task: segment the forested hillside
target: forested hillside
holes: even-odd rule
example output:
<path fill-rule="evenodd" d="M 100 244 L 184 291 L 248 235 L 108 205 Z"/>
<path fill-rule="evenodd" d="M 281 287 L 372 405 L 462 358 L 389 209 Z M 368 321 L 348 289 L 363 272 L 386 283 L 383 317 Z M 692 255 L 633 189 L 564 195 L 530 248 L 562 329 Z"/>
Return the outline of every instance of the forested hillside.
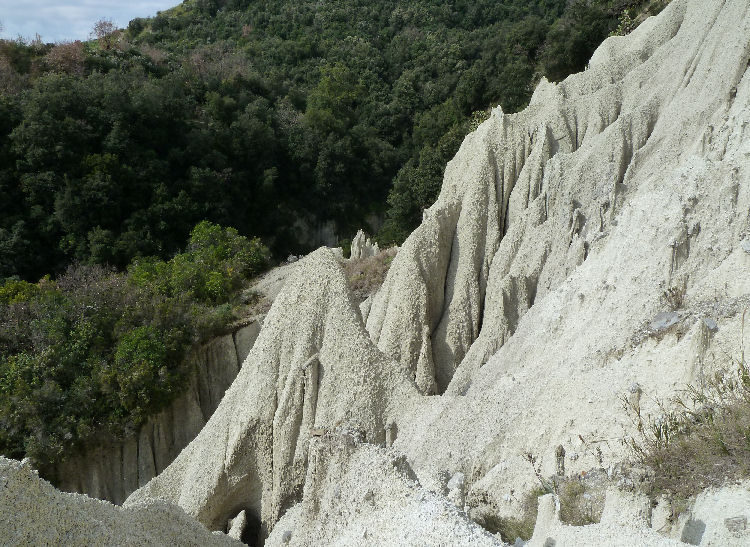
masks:
<path fill-rule="evenodd" d="M 400 242 L 436 196 L 445 162 L 454 154 L 462 138 L 487 107 L 500 103 L 507 112 L 525 105 L 535 83 L 543 73 L 556 80 L 583 68 L 594 47 L 620 24 L 624 8 L 645 4 L 637 0 L 576 0 L 530 0 L 330 2 L 294 1 L 190 0 L 151 19 L 135 19 L 122 32 L 99 25 L 98 40 L 61 44 L 0 41 L 0 278 L 15 276 L 34 281 L 46 274 L 59 274 L 72 262 L 107 264 L 123 269 L 135 256 L 172 256 L 197 222 L 207 219 L 263 239 L 278 256 L 305 250 L 300 234 L 308 227 L 333 219 L 340 235 L 348 235 L 374 216 L 386 220 L 378 235 L 382 243 Z"/>

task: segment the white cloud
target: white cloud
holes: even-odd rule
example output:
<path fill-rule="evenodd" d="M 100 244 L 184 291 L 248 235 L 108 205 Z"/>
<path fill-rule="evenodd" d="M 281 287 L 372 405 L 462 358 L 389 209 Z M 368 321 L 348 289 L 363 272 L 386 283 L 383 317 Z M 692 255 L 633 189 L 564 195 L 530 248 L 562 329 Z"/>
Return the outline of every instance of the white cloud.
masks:
<path fill-rule="evenodd" d="M 0 22 L 3 28 L 0 37 L 7 38 L 15 38 L 20 35 L 25 38 L 32 38 L 38 33 L 46 43 L 66 40 L 87 39 L 95 22 L 102 18 L 112 19 L 117 27 L 125 27 L 132 18 L 153 16 L 158 11 L 164 10 L 179 4 L 181 0 L 133 0 L 129 1 L 115 0 L 0 0 Z"/>

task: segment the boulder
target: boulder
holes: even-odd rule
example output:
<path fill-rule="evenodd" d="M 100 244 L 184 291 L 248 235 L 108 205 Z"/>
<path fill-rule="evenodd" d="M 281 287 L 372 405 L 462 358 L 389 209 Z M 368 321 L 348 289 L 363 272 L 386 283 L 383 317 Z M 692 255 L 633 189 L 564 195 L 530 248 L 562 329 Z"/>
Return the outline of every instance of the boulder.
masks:
<path fill-rule="evenodd" d="M 81 495 L 64 493 L 57 490 L 49 483 L 39 478 L 37 472 L 21 462 L 0 457 L 0 527 L 3 545 L 180 545 L 200 547 L 205 546 L 239 546 L 243 544 L 221 533 L 211 533 L 178 507 L 160 500 L 150 500 L 125 508 L 119 507 L 107 502 Z"/>

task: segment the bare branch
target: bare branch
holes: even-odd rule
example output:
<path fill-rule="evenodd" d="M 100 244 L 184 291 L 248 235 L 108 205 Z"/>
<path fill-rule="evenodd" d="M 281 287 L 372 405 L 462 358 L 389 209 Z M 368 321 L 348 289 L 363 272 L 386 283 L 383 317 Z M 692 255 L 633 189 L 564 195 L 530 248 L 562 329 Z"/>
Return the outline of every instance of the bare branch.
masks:
<path fill-rule="evenodd" d="M 92 35 L 94 38 L 98 40 L 103 49 L 108 50 L 112 48 L 114 40 L 113 39 L 113 33 L 115 32 L 116 28 L 112 20 L 106 18 L 102 18 L 94 24 Z"/>

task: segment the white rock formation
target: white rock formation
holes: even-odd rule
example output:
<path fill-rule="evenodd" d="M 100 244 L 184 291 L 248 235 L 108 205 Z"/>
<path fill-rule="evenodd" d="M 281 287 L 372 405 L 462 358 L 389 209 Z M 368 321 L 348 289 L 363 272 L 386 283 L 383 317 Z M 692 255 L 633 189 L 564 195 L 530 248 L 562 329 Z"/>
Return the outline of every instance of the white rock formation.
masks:
<path fill-rule="evenodd" d="M 179 508 L 161 501 L 149 501 L 126 508 L 115 506 L 108 502 L 90 498 L 83 495 L 62 493 L 40 478 L 37 473 L 28 466 L 17 461 L 0 457 L 0 543 L 5 546 L 48 545 L 82 546 L 97 545 L 174 545 L 202 547 L 207 546 L 238 546 L 242 544 L 218 532 L 211 533 Z"/>
<path fill-rule="evenodd" d="M 102 443 L 87 447 L 50 470 L 44 470 L 44 476 L 52 479 L 61 490 L 83 494 L 121 504 L 128 495 L 163 471 L 201 430 L 218 406 L 226 389 L 230 386 L 259 333 L 262 317 L 256 317 L 236 329 L 232 333 L 216 338 L 192 351 L 188 357 L 188 368 L 192 370 L 186 390 L 166 409 L 149 419 L 134 436 L 123 441 Z"/>
<path fill-rule="evenodd" d="M 300 501 L 307 471 L 310 438 L 344 425 L 371 443 L 384 443 L 386 424 L 395 421 L 398 409 L 392 405 L 418 395 L 401 366 L 381 354 L 369 339 L 337 259 L 329 249 L 322 248 L 301 261 L 275 301 L 264 322 L 263 328 L 240 373 L 206 426 L 196 438 L 164 472 L 128 498 L 127 504 L 153 497 L 166 499 L 178 504 L 210 528 L 223 529 L 228 519 L 243 509 L 262 522 L 262 533 L 267 533 L 287 508 Z"/>
<path fill-rule="evenodd" d="M 580 457 L 566 461 L 568 473 L 616 463 L 626 454 L 619 440 L 631 425 L 622 409 L 621 399 L 636 382 L 643 392 L 640 402 L 644 415 L 655 412 L 654 403 L 727 361 L 726 354 L 739 355 L 742 310 L 750 303 L 750 257 L 740 245 L 750 231 L 750 5 L 744 0 L 711 1 L 675 0 L 657 17 L 645 21 L 631 36 L 608 38 L 593 57 L 589 69 L 556 85 L 542 82 L 525 112 L 505 116 L 499 109 L 466 140 L 448 168 L 442 193 L 422 224 L 404 244 L 370 310 L 366 326 L 381 350 L 412 371 L 422 392 L 446 391 L 444 396 L 417 399 L 401 419 L 394 447 L 403 451 L 424 484 L 433 484 L 442 470 L 466 474 L 468 509 L 486 509 L 498 515 L 516 515 L 518 493 L 532 489 L 536 480 L 523 452 L 536 454 L 546 477 L 555 473 L 555 447 Z M 677 323 L 657 334 L 648 325 L 661 311 L 669 311 L 663 292 L 686 282 L 686 292 Z M 702 318 L 716 322 L 714 332 Z"/>
<path fill-rule="evenodd" d="M 298 260 L 272 269 L 260 277 L 250 289 L 260 294 L 267 299 L 272 302 L 274 301 L 290 277 L 292 277 L 299 265 Z"/>
<path fill-rule="evenodd" d="M 362 230 L 359 230 L 351 242 L 351 248 L 350 259 L 357 259 L 366 258 L 377 255 L 380 251 L 379 247 L 377 242 L 373 242 L 366 236 Z"/>
<path fill-rule="evenodd" d="M 563 295 L 577 281 L 582 297 L 575 295 L 576 319 L 568 328 L 596 325 L 604 315 L 609 328 L 596 329 L 610 338 L 605 348 L 581 347 L 578 353 L 590 358 L 591 350 L 621 349 L 644 315 L 658 312 L 656 297 L 680 275 L 701 263 L 704 275 L 737 248 L 746 223 L 742 213 L 747 190 L 740 191 L 744 161 L 743 124 L 746 111 L 746 2 L 675 2 L 657 18 L 648 19 L 631 36 L 610 38 L 596 52 L 587 71 L 555 85 L 542 81 L 525 112 L 505 116 L 498 108 L 478 130 L 467 137 L 455 159 L 448 164 L 441 196 L 425 214 L 423 223 L 407 240 L 370 312 L 367 327 L 380 348 L 413 369 L 424 392 L 445 390 L 460 362 L 461 368 L 450 392 L 463 394 L 476 370 L 514 334 L 527 309 L 550 294 Z M 634 290 L 642 313 L 635 314 L 600 306 L 596 298 L 607 293 L 626 303 Z M 706 218 L 703 214 L 717 214 L 722 206 L 737 212 L 727 218 Z M 713 236 L 732 241 L 708 250 Z M 614 271 L 630 281 L 613 280 Z M 696 240 L 702 241 L 704 249 L 695 249 Z M 586 316 L 589 307 L 599 313 Z M 543 352 L 548 346 L 535 344 Z"/>

